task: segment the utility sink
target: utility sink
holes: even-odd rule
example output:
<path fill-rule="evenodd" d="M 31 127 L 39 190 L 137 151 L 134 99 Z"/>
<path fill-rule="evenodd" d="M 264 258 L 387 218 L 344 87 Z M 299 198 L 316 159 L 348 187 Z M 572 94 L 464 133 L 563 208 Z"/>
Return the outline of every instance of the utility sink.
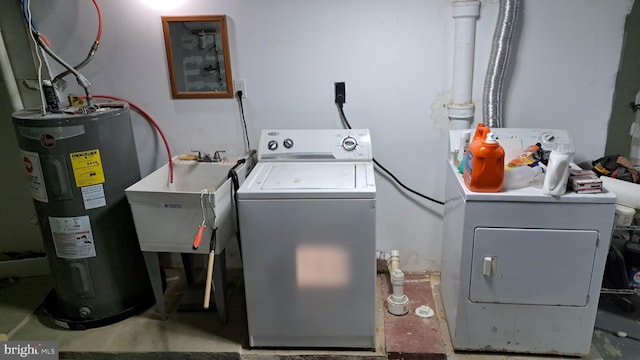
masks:
<path fill-rule="evenodd" d="M 215 253 L 219 253 L 225 248 L 227 241 L 237 233 L 235 204 L 233 198 L 233 181 L 227 176 L 237 161 L 209 162 L 188 162 L 174 161 L 174 183 L 169 183 L 169 165 L 166 164 L 126 189 L 125 193 L 131 208 L 141 250 L 151 252 L 209 253 L 212 236 L 212 229 L 217 228 Z M 251 157 L 245 157 L 246 162 L 236 167 L 239 183 L 243 182 L 253 166 Z M 202 241 L 197 250 L 193 250 L 193 241 L 203 221 L 206 226 L 202 236 Z"/>

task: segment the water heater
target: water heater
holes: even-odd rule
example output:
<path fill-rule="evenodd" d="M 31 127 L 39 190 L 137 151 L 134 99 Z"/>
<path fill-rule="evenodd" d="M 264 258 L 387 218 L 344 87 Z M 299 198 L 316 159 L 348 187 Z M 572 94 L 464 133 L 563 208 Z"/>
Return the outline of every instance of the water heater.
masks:
<path fill-rule="evenodd" d="M 128 105 L 119 105 L 112 107 L 101 107 L 86 113 L 42 113 L 37 110 L 16 111 L 12 116 L 29 188 L 35 205 L 45 248 L 54 281 L 54 288 L 45 301 L 45 310 L 58 326 L 75 329 L 82 329 L 110 324 L 127 317 L 151 305 L 153 298 L 149 280 L 139 246 L 130 209 L 125 196 L 124 189 L 141 179 Z"/>

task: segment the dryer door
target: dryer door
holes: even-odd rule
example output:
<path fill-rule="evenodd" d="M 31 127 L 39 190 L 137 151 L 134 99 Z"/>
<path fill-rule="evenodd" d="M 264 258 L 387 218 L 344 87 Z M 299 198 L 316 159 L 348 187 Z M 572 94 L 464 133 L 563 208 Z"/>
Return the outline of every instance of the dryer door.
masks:
<path fill-rule="evenodd" d="M 474 233 L 472 267 L 469 300 L 473 302 L 563 306 L 587 306 L 589 292 L 598 237 L 598 232 L 589 230 L 520 229 L 512 228 L 476 228 Z"/>

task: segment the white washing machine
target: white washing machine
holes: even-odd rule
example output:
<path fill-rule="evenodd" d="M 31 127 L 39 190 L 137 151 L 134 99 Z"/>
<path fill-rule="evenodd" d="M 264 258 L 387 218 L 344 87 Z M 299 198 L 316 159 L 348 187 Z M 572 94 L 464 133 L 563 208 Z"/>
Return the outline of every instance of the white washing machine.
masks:
<path fill-rule="evenodd" d="M 370 134 L 368 130 L 262 130 L 258 152 L 258 163 L 237 192 L 250 347 L 331 348 L 360 348 L 373 349 L 375 345 L 375 312 L 376 297 L 375 220 L 376 196 Z"/>
<path fill-rule="evenodd" d="M 541 189 L 531 187 L 497 193 L 480 193 L 468 191 L 454 165 L 448 162 L 441 273 L 441 294 L 454 350 L 466 350 L 581 355 L 589 353 L 606 258 L 608 252 L 615 208 L 616 197 L 613 193 L 583 194 L 568 193 L 560 197 L 543 196 Z M 550 146 L 553 141 L 567 137 L 563 130 L 493 129 L 504 142 L 520 140 L 524 147 L 540 141 Z"/>

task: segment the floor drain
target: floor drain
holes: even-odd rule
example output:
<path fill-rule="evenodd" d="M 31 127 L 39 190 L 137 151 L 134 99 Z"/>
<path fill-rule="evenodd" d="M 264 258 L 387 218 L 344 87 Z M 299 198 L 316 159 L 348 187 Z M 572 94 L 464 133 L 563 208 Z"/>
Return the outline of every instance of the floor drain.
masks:
<path fill-rule="evenodd" d="M 433 316 L 434 314 L 434 312 L 429 306 L 423 305 L 415 309 L 415 314 L 420 317 L 424 318 L 428 318 Z"/>

